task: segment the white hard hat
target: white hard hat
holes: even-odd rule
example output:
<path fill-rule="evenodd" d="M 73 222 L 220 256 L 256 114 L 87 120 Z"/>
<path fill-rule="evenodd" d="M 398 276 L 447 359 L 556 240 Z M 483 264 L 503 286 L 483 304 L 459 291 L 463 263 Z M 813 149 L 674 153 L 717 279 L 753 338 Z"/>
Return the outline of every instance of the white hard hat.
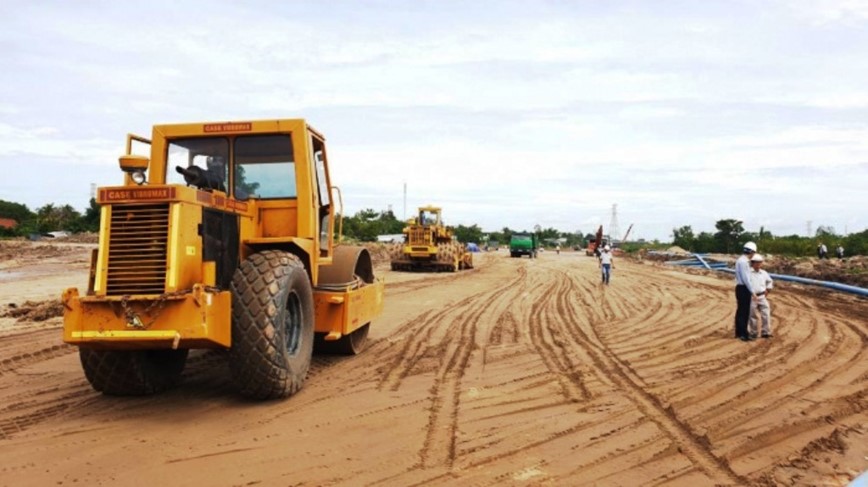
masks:
<path fill-rule="evenodd" d="M 750 251 L 751 252 L 755 252 L 757 251 L 757 247 L 755 243 L 751 241 L 750 241 L 744 244 L 744 251 L 746 252 Z"/>
<path fill-rule="evenodd" d="M 610 246 L 609 245 L 605 245 L 603 249 L 603 250 L 608 251 L 610 250 Z"/>
<path fill-rule="evenodd" d="M 755 254 L 751 257 L 750 261 L 753 262 L 763 262 L 764 260 L 763 256 L 759 254 Z"/>

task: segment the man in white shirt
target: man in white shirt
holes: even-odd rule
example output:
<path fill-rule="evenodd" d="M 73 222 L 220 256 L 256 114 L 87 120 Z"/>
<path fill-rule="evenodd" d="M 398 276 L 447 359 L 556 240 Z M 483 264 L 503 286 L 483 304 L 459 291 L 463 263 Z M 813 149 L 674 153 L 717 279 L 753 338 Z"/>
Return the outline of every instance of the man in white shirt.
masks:
<path fill-rule="evenodd" d="M 604 246 L 599 258 L 599 266 L 602 270 L 602 283 L 608 285 L 610 280 L 611 270 L 614 268 L 612 260 L 612 256 L 609 245 Z"/>
<path fill-rule="evenodd" d="M 750 286 L 750 266 L 749 259 L 756 253 L 757 249 L 755 242 L 748 242 L 744 244 L 743 253 L 737 260 L 735 264 L 735 274 L 736 286 L 735 291 L 737 303 L 737 308 L 735 316 L 735 338 L 745 341 L 751 341 L 748 331 L 748 323 L 750 315 L 750 309 L 753 292 Z"/>
<path fill-rule="evenodd" d="M 762 256 L 758 254 L 754 254 L 750 260 L 751 265 L 750 280 L 753 296 L 750 308 L 750 318 L 748 326 L 750 337 L 755 338 L 757 335 L 757 321 L 756 312 L 759 311 L 762 319 L 762 338 L 772 338 L 770 323 L 770 307 L 767 298 L 768 293 L 773 287 L 773 281 L 767 272 L 761 268 L 763 260 Z"/>

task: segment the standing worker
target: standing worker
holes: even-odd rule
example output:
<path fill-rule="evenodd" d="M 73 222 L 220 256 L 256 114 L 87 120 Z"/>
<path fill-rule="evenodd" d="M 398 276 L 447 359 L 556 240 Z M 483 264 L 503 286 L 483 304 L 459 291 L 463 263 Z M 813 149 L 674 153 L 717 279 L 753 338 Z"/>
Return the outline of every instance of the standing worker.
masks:
<path fill-rule="evenodd" d="M 608 285 L 610 280 L 611 271 L 614 267 L 612 260 L 612 256 L 609 245 L 605 245 L 603 248 L 599 258 L 599 266 L 602 270 L 602 283 Z"/>
<path fill-rule="evenodd" d="M 767 272 L 761 268 L 764 258 L 759 254 L 754 254 L 750 260 L 751 267 L 750 280 L 753 296 L 750 308 L 750 315 L 748 328 L 750 338 L 757 338 L 757 319 L 756 315 L 757 309 L 760 313 L 762 322 L 761 336 L 764 338 L 772 338 L 770 322 L 770 308 L 767 296 L 770 291 L 773 287 L 773 281 Z"/>
<path fill-rule="evenodd" d="M 737 308 L 735 316 L 735 337 L 744 341 L 751 341 L 748 331 L 748 323 L 750 315 L 750 311 L 751 301 L 753 294 L 750 281 L 750 266 L 749 259 L 756 253 L 757 248 L 755 243 L 750 241 L 744 244 L 743 253 L 737 260 L 735 264 L 735 273 L 736 285 L 735 292 L 737 303 Z"/>

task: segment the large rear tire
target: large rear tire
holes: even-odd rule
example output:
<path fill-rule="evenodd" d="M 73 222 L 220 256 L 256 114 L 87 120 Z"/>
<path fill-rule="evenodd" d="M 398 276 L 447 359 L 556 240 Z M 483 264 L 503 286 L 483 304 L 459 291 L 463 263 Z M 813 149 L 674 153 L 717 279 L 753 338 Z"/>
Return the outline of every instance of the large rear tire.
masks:
<path fill-rule="evenodd" d="M 155 350 L 96 350 L 88 348 L 80 348 L 79 353 L 82 366 L 86 377 L 94 389 L 107 395 L 126 396 L 137 396 L 158 393 L 177 385 L 185 365 L 188 349 L 176 350 L 165 349 Z"/>
<path fill-rule="evenodd" d="M 283 251 L 267 250 L 250 256 L 236 271 L 231 285 L 232 297 L 232 345 L 229 352 L 230 370 L 241 394 L 254 399 L 272 399 L 290 396 L 302 388 L 309 369 L 313 347 L 314 314 L 312 287 L 303 263 L 294 255 Z"/>

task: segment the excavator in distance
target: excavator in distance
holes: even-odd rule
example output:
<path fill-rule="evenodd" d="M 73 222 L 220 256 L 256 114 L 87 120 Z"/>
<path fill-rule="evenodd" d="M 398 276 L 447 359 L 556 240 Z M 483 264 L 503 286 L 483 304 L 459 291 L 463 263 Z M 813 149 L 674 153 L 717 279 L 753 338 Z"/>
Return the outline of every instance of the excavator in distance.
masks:
<path fill-rule="evenodd" d="M 602 244 L 603 233 L 603 229 L 602 225 L 600 225 L 595 235 L 594 239 L 590 240 L 586 249 L 586 256 L 593 256 L 597 255 L 598 249 Z"/>

